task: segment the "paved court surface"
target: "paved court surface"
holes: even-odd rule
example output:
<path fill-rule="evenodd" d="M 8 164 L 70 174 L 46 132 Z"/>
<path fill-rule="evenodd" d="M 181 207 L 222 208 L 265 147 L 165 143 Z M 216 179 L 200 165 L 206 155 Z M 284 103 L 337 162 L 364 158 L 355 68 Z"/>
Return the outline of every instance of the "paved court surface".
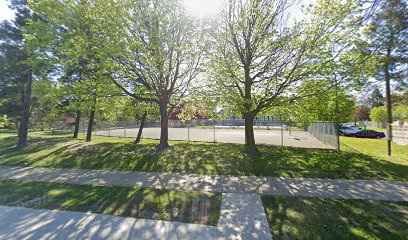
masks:
<path fill-rule="evenodd" d="M 367 180 L 318 179 L 308 178 L 284 178 L 270 177 L 209 175 L 187 174 L 146 172 L 113 171 L 74 169 L 40 168 L 6 166 L 0 165 L 0 179 L 9 179 L 54 182 L 74 184 L 99 185 L 104 186 L 124 186 L 174 190 L 204 192 L 278 195 L 329 198 L 352 199 L 366 199 L 396 201 L 408 201 L 408 182 Z"/>
<path fill-rule="evenodd" d="M 206 128 L 169 128 L 169 139 L 172 140 L 193 141 L 202 142 L 213 142 L 245 144 L 245 134 L 244 129 Z M 258 129 L 254 131 L 256 143 L 261 144 L 281 145 L 288 146 L 308 148 L 333 148 L 330 146 L 326 145 L 307 132 L 303 131 L 292 131 L 289 135 L 289 131 L 271 130 L 264 130 Z M 139 129 L 114 129 L 112 130 L 96 131 L 96 135 L 104 136 L 125 137 L 129 137 L 136 138 Z M 160 128 L 143 128 L 143 138 L 150 139 L 160 139 Z"/>

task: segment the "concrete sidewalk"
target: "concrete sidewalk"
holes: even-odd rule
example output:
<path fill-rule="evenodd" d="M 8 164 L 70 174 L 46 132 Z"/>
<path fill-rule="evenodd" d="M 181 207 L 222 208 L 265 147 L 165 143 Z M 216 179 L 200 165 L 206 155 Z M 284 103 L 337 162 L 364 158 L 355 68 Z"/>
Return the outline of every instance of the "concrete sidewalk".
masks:
<path fill-rule="evenodd" d="M 137 172 L 123 171 L 110 171 L 74 169 L 39 168 L 4 166 L 0 165 L 0 179 L 9 179 L 54 182 L 87 185 L 143 187 L 148 188 L 180 190 L 187 191 L 229 193 L 258 194 L 313 197 L 328 198 L 351 199 L 366 199 L 396 201 L 408 201 L 408 182 L 364 180 L 317 179 L 295 178 L 258 177 L 252 176 L 215 176 L 191 174 L 186 175 L 173 173 Z"/>
<path fill-rule="evenodd" d="M 46 239 L 62 239 L 66 240 L 71 239 L 122 239 L 136 239 L 140 240 L 163 239 L 195 239 L 199 240 L 216 239 L 259 239 L 272 240 L 272 236 L 270 230 L 259 195 L 251 194 L 232 194 L 228 193 L 223 195 L 221 214 L 218 226 L 212 226 L 174 222 L 141 219 L 137 219 L 126 217 L 116 217 L 108 215 L 76 212 L 22 208 L 0 206 L 0 239 L 14 240 L 27 239 L 39 240 Z"/>
<path fill-rule="evenodd" d="M 116 217 L 108 215 L 62 211 L 35 209 L 7 207 L 0 206 L 0 239 L 9 240 L 31 239 L 35 240 L 50 239 L 62 239 L 66 240 L 71 239 L 110 239 L 114 240 L 125 239 L 200 239 L 204 240 L 209 239 L 240 239 L 238 233 L 232 230 L 220 227 L 181 223 L 120 217 Z"/>

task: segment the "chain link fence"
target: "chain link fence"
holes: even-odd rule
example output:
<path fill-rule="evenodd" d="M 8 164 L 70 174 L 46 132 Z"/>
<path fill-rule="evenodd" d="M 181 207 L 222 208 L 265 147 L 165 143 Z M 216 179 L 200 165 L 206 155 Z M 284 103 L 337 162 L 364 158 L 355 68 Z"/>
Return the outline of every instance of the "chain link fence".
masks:
<path fill-rule="evenodd" d="M 264 144 L 286 146 L 309 148 L 337 148 L 335 123 L 313 123 L 307 126 L 292 122 L 272 121 L 255 119 L 254 122 L 254 130 L 255 140 L 257 144 Z M 204 119 L 191 121 L 169 120 L 169 140 L 192 142 L 211 142 L 245 144 L 245 123 L 243 119 L 211 120 Z M 136 138 L 140 126 L 140 122 L 133 121 L 123 122 L 118 121 L 116 122 L 95 122 L 92 133 L 93 135 L 98 136 Z M 147 139 L 160 139 L 160 121 L 147 121 L 142 132 L 142 138 Z M 74 124 L 66 124 L 59 122 L 54 125 L 53 132 L 62 134 L 73 133 L 74 128 Z M 86 134 L 88 122 L 81 122 L 80 127 L 80 133 Z"/>
<path fill-rule="evenodd" d="M 339 149 L 339 134 L 338 125 L 334 123 L 330 122 L 316 122 L 308 125 L 307 130 L 308 132 L 320 141 L 327 145 L 331 146 L 336 149 Z"/>

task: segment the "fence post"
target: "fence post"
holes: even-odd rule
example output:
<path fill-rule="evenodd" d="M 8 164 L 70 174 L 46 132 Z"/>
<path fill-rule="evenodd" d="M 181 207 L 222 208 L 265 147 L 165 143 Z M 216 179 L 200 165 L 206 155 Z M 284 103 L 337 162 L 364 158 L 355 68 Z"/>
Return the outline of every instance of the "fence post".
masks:
<path fill-rule="evenodd" d="M 188 132 L 188 142 L 190 142 L 190 128 L 188 124 L 187 128 Z"/>
<path fill-rule="evenodd" d="M 291 127 L 292 123 L 293 122 L 289 121 L 289 134 L 291 137 Z"/>
<path fill-rule="evenodd" d="M 339 124 L 337 123 L 335 123 L 335 131 L 336 139 L 337 143 L 336 141 L 337 147 L 337 151 L 338 151 L 342 150 L 340 148 L 340 142 L 339 129 L 340 131 L 339 126 Z"/>
<path fill-rule="evenodd" d="M 281 142 L 282 146 L 284 146 L 283 139 L 283 126 L 284 128 L 283 124 L 284 125 L 282 121 L 281 123 Z"/>
<path fill-rule="evenodd" d="M 215 129 L 216 128 L 214 123 L 214 131 L 213 129 L 214 137 L 214 143 L 216 143 Z"/>

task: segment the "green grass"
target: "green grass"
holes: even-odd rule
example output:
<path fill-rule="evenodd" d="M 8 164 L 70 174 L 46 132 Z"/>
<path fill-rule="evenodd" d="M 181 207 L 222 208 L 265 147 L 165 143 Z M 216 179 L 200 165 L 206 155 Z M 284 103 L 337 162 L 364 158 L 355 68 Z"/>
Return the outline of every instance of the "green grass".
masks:
<path fill-rule="evenodd" d="M 346 200 L 292 197 L 262 196 L 264 206 L 274 239 L 311 239 L 315 240 L 320 239 L 324 240 L 375 239 L 391 239 L 389 240 L 407 239 L 408 235 L 408 202 L 391 202 L 364 200 Z"/>
<path fill-rule="evenodd" d="M 404 146 L 396 144 L 392 142 L 392 156 L 387 156 L 387 141 L 383 140 L 375 139 L 355 138 L 349 137 L 340 137 L 340 141 L 342 145 L 342 149 L 348 151 L 354 151 L 362 153 L 367 155 L 374 156 L 388 161 L 407 164 L 408 160 L 408 146 Z"/>
<path fill-rule="evenodd" d="M 26 207 L 44 209 L 51 209 L 98 213 L 119 216 L 183 222 L 216 225 L 219 218 L 221 202 L 221 194 L 199 193 L 161 190 L 124 187 L 115 187 L 85 186 L 53 183 L 7 180 L 0 180 L 0 205 Z"/>
<path fill-rule="evenodd" d="M 407 161 L 397 160 L 384 160 L 371 156 L 359 153 L 347 152 L 338 152 L 334 150 L 322 149 L 310 149 L 259 145 L 260 154 L 256 156 L 244 154 L 244 145 L 201 143 L 171 142 L 172 146 L 166 153 L 160 154 L 156 152 L 157 141 L 151 140 L 145 140 L 140 144 L 136 145 L 131 143 L 132 139 L 101 137 L 94 137 L 92 143 L 85 143 L 83 139 L 73 140 L 67 135 L 61 135 L 55 136 L 37 133 L 30 135 L 29 147 L 22 149 L 15 148 L 16 137 L 6 134 L 0 134 L 0 164 L 39 167 L 73 168 L 90 169 L 118 170 L 189 173 L 217 175 L 242 175 L 300 177 L 357 179 L 378 179 L 408 181 L 408 166 Z"/>

